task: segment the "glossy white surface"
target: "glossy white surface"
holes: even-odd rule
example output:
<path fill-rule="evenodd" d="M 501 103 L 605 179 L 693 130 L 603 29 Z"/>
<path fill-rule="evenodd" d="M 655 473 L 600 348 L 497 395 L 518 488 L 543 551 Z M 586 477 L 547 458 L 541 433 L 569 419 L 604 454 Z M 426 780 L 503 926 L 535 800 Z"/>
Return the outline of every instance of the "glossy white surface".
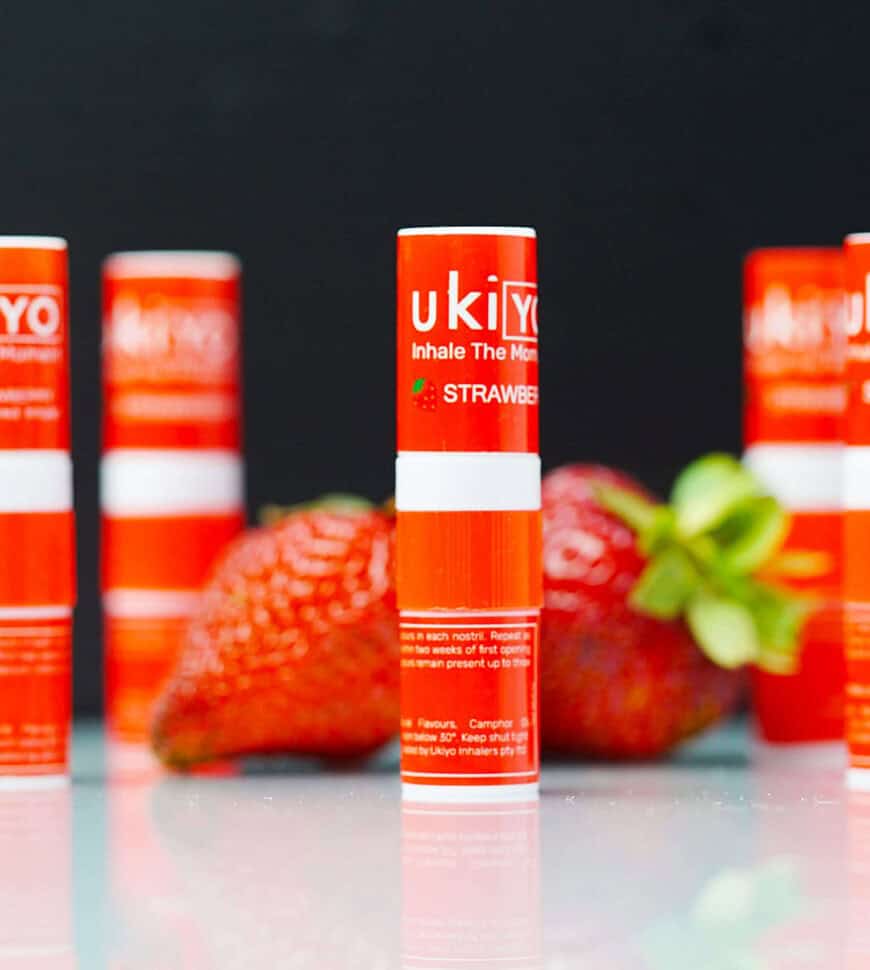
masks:
<path fill-rule="evenodd" d="M 551 765 L 544 773 L 540 805 L 403 807 L 391 754 L 364 771 L 322 772 L 310 764 L 286 763 L 252 775 L 166 776 L 136 750 L 105 752 L 96 727 L 81 727 L 76 731 L 73 786 L 34 792 L 0 792 L 0 967 L 207 970 L 214 968 L 289 968 L 293 970 L 388 970 L 396 968 L 647 970 L 780 970 L 870 968 L 870 795 L 845 791 L 842 752 L 829 746 L 802 753 L 752 749 L 742 727 L 718 731 L 667 764 L 636 766 Z"/>

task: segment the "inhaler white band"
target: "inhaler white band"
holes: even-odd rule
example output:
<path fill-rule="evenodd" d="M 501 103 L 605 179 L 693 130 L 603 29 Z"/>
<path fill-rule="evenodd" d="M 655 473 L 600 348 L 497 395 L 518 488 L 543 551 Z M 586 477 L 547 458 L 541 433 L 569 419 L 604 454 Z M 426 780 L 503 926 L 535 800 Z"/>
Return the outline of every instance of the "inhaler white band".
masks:
<path fill-rule="evenodd" d="M 73 475 L 71 458 L 68 452 L 60 450 L 19 450 L 0 451 L 0 513 L 62 512 L 69 511 L 73 504 Z"/>
<path fill-rule="evenodd" d="M 102 601 L 106 615 L 118 619 L 130 618 L 134 619 L 149 618 L 184 618 L 192 615 L 200 603 L 201 595 L 199 591 L 183 590 L 162 590 L 117 588 L 104 593 Z"/>
<path fill-rule="evenodd" d="M 870 510 L 870 446 L 848 446 L 844 449 L 843 470 L 843 490 L 844 508 L 852 510 Z"/>
<path fill-rule="evenodd" d="M 236 452 L 220 450 L 120 449 L 106 452 L 101 463 L 101 507 L 104 514 L 117 517 L 228 513 L 238 510 L 244 502 L 244 466 L 241 458 Z"/>
<path fill-rule="evenodd" d="M 843 508 L 844 448 L 836 443 L 812 444 L 758 444 L 750 446 L 745 452 L 744 463 L 759 479 L 772 495 L 792 511 L 835 511 Z"/>
<path fill-rule="evenodd" d="M 541 464 L 538 455 L 523 453 L 416 452 L 399 452 L 396 463 L 396 508 L 401 511 L 538 511 L 541 507 Z"/>

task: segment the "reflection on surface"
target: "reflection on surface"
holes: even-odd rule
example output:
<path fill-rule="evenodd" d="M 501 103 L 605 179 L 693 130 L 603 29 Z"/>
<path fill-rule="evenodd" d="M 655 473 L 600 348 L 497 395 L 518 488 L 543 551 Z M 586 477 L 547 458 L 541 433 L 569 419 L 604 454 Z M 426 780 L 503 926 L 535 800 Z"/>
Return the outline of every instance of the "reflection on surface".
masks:
<path fill-rule="evenodd" d="M 679 912 L 657 921 L 641 936 L 649 970 L 763 970 L 797 970 L 813 968 L 836 970 L 844 965 L 843 919 L 845 843 L 842 752 L 813 745 L 758 751 L 752 771 L 735 786 L 730 784 L 714 802 L 707 835 L 715 839 L 717 830 L 732 857 L 711 870 Z M 743 830 L 727 834 L 714 820 L 718 815 L 738 821 Z M 703 854 L 709 863 L 712 849 Z"/>
<path fill-rule="evenodd" d="M 844 833 L 842 757 L 818 761 L 817 753 L 799 754 L 751 768 L 734 755 L 745 748 L 745 740 L 736 732 L 706 738 L 697 753 L 666 764 L 564 768 L 546 773 L 541 815 L 546 970 L 784 970 L 837 970 L 843 965 Z"/>
<path fill-rule="evenodd" d="M 848 826 L 849 864 L 848 869 L 849 891 L 846 970 L 866 970 L 870 965 L 870 793 L 850 792 L 848 798 Z"/>
<path fill-rule="evenodd" d="M 750 788 L 758 831 L 754 875 L 753 913 L 742 924 L 757 931 L 757 966 L 766 970 L 800 970 L 815 967 L 837 970 L 843 965 L 845 924 L 843 902 L 847 888 L 845 879 L 846 831 L 843 807 L 845 762 L 843 749 L 827 744 L 772 747 L 756 760 Z"/>
<path fill-rule="evenodd" d="M 558 782 L 559 801 L 543 798 L 541 814 L 545 942 L 551 970 L 650 970 L 657 966 L 648 941 L 660 928 L 676 924 L 682 933 L 689 914 L 710 879 L 750 857 L 751 817 L 731 802 L 728 772 L 663 770 L 661 766 L 649 765 L 628 768 L 561 769 L 547 786 L 552 792 Z M 676 962 L 667 970 L 707 970 L 704 963 Z"/>
<path fill-rule="evenodd" d="M 66 784 L 30 790 L 0 790 L 0 937 L 0 969 L 5 970 L 73 970 L 76 965 L 73 942 L 70 790 Z"/>
<path fill-rule="evenodd" d="M 111 970 L 153 970 L 157 968 L 208 968 L 198 927 L 189 919 L 175 861 L 161 843 L 151 817 L 152 791 L 165 775 L 146 746 L 106 741 L 106 766 L 108 781 L 108 874 L 111 902 L 108 964 Z"/>
<path fill-rule="evenodd" d="M 846 795 L 841 764 L 796 757 L 766 759 L 750 768 L 738 758 L 746 737 L 736 731 L 712 737 L 699 757 L 652 765 L 564 765 L 545 768 L 540 807 L 432 808 L 401 803 L 395 766 L 327 771 L 289 762 L 254 775 L 171 776 L 139 752 L 109 751 L 107 774 L 100 735 L 94 730 L 77 736 L 73 790 L 0 792 L 0 970 L 73 970 L 71 908 L 74 912 L 78 965 L 85 970 L 458 970 L 834 970 L 870 970 L 870 795 Z M 70 875 L 70 798 L 75 835 L 73 880 Z"/>
<path fill-rule="evenodd" d="M 456 970 L 529 970 L 543 966 L 541 947 L 538 828 L 538 803 L 496 806 L 404 804 L 402 814 L 402 970 L 417 970 L 448 965 Z"/>
<path fill-rule="evenodd" d="M 193 966 L 216 970 L 245 967 L 286 967 L 295 970 L 353 968 L 387 970 L 395 966 L 396 930 L 398 926 L 398 803 L 378 777 L 322 775 L 306 777 L 165 778 L 152 789 L 149 808 L 153 836 L 174 867 L 174 877 L 185 908 L 184 931 L 202 947 Z"/>
<path fill-rule="evenodd" d="M 768 962 L 762 952 L 762 937 L 772 928 L 784 927 L 790 932 L 793 928 L 793 921 L 802 906 L 794 867 L 788 859 L 779 859 L 747 869 L 727 869 L 715 876 L 703 887 L 685 915 L 656 924 L 646 935 L 643 947 L 650 970 L 692 970 L 701 966 L 706 970 L 761 970 L 767 968 L 793 966 L 784 952 L 780 952 L 776 962 Z"/>

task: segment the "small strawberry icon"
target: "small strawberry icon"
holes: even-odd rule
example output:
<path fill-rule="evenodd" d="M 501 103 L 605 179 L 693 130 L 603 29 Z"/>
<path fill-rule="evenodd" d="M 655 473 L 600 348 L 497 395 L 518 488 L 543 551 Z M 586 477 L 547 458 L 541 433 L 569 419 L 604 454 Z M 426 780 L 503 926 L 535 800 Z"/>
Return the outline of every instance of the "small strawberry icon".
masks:
<path fill-rule="evenodd" d="M 412 389 L 413 399 L 415 406 L 423 410 L 434 411 L 438 405 L 439 398 L 437 385 L 430 380 L 425 378 L 417 378 L 414 382 Z"/>

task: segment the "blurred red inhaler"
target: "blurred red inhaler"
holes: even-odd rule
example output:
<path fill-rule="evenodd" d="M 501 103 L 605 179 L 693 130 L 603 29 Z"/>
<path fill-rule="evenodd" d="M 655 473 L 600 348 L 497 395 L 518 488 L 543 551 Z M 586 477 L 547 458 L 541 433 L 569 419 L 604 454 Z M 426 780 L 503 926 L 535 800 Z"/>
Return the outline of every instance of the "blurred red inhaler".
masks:
<path fill-rule="evenodd" d="M 147 737 L 153 702 L 173 667 L 201 585 L 220 550 L 244 526 L 241 444 L 240 365 L 240 265 L 234 256 L 217 252 L 143 252 L 114 254 L 105 261 L 103 273 L 103 456 L 101 472 L 101 582 L 103 594 L 106 703 L 109 728 L 116 739 L 139 742 Z"/>
<path fill-rule="evenodd" d="M 758 249 L 747 257 L 744 268 L 745 462 L 791 513 L 793 523 L 784 548 L 821 551 L 829 564 L 824 574 L 792 584 L 816 600 L 817 606 L 804 629 L 799 670 L 789 677 L 755 671 L 754 692 L 758 726 L 763 739 L 773 742 L 809 742 L 843 738 L 845 668 L 842 644 L 842 446 L 845 410 L 845 313 L 842 250 L 821 248 Z"/>
<path fill-rule="evenodd" d="M 867 554 L 870 547 L 870 327 L 868 323 L 868 297 L 870 293 L 870 234 L 848 236 L 845 242 L 847 321 L 847 357 L 846 372 L 848 395 L 845 432 L 844 481 L 845 511 L 844 554 L 845 647 L 847 670 L 846 697 L 846 732 L 850 761 L 849 783 L 855 788 L 870 789 L 870 699 L 870 559 Z"/>

